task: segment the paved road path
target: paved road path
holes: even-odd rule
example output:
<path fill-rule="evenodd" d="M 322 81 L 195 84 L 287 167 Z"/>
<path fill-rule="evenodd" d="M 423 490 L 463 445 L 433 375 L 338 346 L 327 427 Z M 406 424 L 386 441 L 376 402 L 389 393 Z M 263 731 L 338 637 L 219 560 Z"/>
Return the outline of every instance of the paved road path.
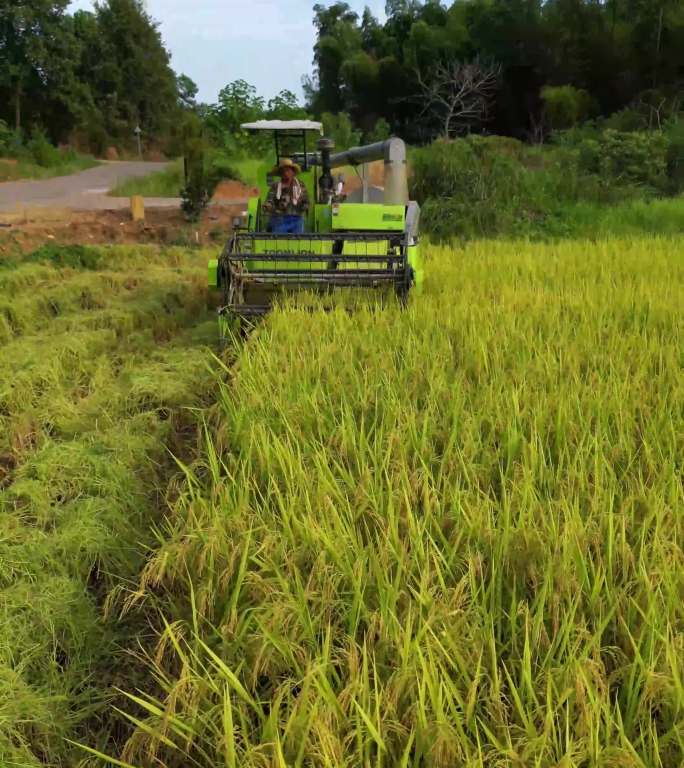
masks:
<path fill-rule="evenodd" d="M 125 178 L 137 177 L 165 169 L 169 163 L 137 162 L 106 162 L 99 166 L 73 175 L 38 181 L 23 181 L 0 183 L 0 211 L 9 212 L 25 210 L 31 208 L 49 208 L 79 210 L 108 210 L 126 208 L 130 205 L 128 198 L 107 197 L 107 192 Z M 146 204 L 151 207 L 178 207 L 180 200 L 171 198 L 146 198 Z"/>

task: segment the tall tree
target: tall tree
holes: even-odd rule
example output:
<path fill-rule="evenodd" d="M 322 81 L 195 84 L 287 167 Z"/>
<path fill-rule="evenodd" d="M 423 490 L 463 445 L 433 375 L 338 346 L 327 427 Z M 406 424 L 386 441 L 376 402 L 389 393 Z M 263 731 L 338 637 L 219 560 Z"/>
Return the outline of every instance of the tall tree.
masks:
<path fill-rule="evenodd" d="M 234 135 L 240 133 L 240 127 L 243 123 L 256 121 L 264 116 L 266 106 L 263 98 L 259 96 L 255 87 L 244 80 L 240 79 L 230 83 L 220 91 L 217 104 L 212 108 L 212 125 L 218 129 Z"/>
<path fill-rule="evenodd" d="M 314 24 L 318 32 L 318 39 L 314 48 L 314 60 L 318 85 L 314 103 L 310 105 L 317 113 L 340 111 L 344 105 L 342 90 L 341 68 L 346 58 L 362 48 L 362 36 L 358 24 L 358 17 L 346 2 L 337 2 L 329 7 L 318 4 L 314 6 Z"/>
<path fill-rule="evenodd" d="M 421 91 L 418 100 L 422 107 L 421 114 L 438 125 L 442 136 L 447 139 L 460 134 L 469 132 L 475 127 L 482 127 L 486 122 L 499 85 L 501 69 L 499 64 L 486 64 L 476 60 L 472 62 L 463 62 L 453 61 L 448 64 L 439 63 L 426 77 L 418 71 L 417 76 Z"/>
<path fill-rule="evenodd" d="M 123 137 L 129 135 L 138 123 L 147 136 L 162 135 L 176 115 L 178 94 L 176 78 L 170 66 L 170 57 L 164 45 L 157 25 L 146 12 L 141 0 L 106 0 L 96 4 L 97 37 L 90 41 L 98 46 L 98 50 L 89 52 L 90 57 L 97 60 L 92 73 L 92 88 L 97 105 L 107 116 L 109 133 Z"/>
<path fill-rule="evenodd" d="M 194 109 L 197 105 L 196 99 L 198 92 L 198 87 L 194 81 L 186 74 L 181 74 L 176 77 L 176 85 L 178 93 L 179 104 L 182 108 L 189 109 Z"/>
<path fill-rule="evenodd" d="M 281 91 L 268 101 L 265 113 L 266 117 L 272 119 L 290 120 L 299 119 L 306 119 L 307 115 L 306 111 L 299 103 L 297 97 L 292 91 L 286 89 Z"/>
<path fill-rule="evenodd" d="M 315 77 L 307 82 L 307 98 L 316 113 L 347 111 L 361 124 L 378 113 L 411 140 L 426 138 L 426 120 L 416 119 L 415 106 L 408 97 L 420 90 L 414 74 L 432 72 L 440 63 L 447 66 L 460 61 L 495 61 L 501 65 L 501 83 L 488 125 L 489 130 L 524 137 L 540 122 L 543 113 L 542 86 L 570 86 L 588 92 L 594 113 L 605 116 L 631 104 L 673 111 L 684 92 L 684 3 L 680 0 L 501 0 L 455 0 L 449 3 L 432 0 L 387 0 L 385 22 L 381 24 L 367 8 L 360 22 L 347 3 L 337 2 L 327 8 L 318 4 L 314 9 L 318 38 L 315 49 Z"/>
<path fill-rule="evenodd" d="M 49 65 L 48 52 L 51 43 L 59 33 L 60 23 L 69 0 L 0 0 L 0 84 L 10 93 L 14 110 L 14 121 L 17 132 L 22 128 L 22 101 L 27 91 L 38 90 L 45 85 L 45 72 Z"/>

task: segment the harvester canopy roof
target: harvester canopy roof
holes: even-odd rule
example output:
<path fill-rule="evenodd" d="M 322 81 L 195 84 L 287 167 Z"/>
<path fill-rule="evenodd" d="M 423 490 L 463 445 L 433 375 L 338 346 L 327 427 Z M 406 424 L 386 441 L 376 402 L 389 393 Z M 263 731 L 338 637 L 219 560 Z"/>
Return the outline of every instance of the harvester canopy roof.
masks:
<path fill-rule="evenodd" d="M 305 131 L 310 131 L 322 134 L 323 127 L 322 123 L 308 120 L 261 120 L 253 122 L 242 124 L 242 129 L 252 131 L 294 131 L 298 132 Z"/>

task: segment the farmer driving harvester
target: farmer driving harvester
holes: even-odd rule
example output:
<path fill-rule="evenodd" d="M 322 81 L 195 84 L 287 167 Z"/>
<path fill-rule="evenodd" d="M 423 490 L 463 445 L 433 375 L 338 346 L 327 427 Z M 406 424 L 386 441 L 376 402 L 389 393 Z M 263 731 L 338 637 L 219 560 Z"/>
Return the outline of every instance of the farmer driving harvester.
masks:
<path fill-rule="evenodd" d="M 276 167 L 266 163 L 259 173 L 259 195 L 252 197 L 219 258 L 209 261 L 209 285 L 223 290 L 224 302 L 219 312 L 223 339 L 231 337 L 232 322 L 265 314 L 281 298 L 301 290 L 326 296 L 339 288 L 343 297 L 351 289 L 393 289 L 403 307 L 407 302 L 410 289 L 421 287 L 423 271 L 419 253 L 419 205 L 409 199 L 405 143 L 399 137 L 335 153 L 334 141 L 323 136 L 322 124 L 307 120 L 263 120 L 241 125 L 243 129 L 273 135 Z M 332 172 L 350 165 L 356 167 L 377 161 L 384 162 L 383 186 L 370 186 L 365 173 L 359 174 L 362 186 L 346 195 L 340 178 L 334 180 Z"/>
<path fill-rule="evenodd" d="M 288 158 L 282 158 L 277 166 L 272 170 L 271 175 L 280 174 L 280 180 L 272 184 L 266 199 L 262 206 L 262 210 L 270 216 L 268 230 L 275 234 L 299 234 L 304 232 L 304 218 L 309 208 L 309 197 L 305 186 L 297 177 L 301 170 L 300 166 Z"/>

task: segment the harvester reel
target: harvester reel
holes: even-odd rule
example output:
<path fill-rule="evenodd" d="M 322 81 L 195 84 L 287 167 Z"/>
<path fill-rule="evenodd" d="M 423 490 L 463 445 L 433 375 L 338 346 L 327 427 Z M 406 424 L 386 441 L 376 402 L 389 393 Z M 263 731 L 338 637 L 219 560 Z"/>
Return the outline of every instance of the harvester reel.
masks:
<path fill-rule="evenodd" d="M 328 293 L 337 289 L 372 289 L 393 288 L 402 304 L 406 303 L 413 276 L 408 257 L 408 240 L 403 233 L 359 232 L 311 233 L 295 235 L 276 235 L 269 233 L 240 232 L 235 235 L 223 254 L 223 272 L 226 276 L 225 286 L 226 310 L 239 316 L 253 316 L 263 314 L 268 310 L 276 294 L 301 290 Z"/>

